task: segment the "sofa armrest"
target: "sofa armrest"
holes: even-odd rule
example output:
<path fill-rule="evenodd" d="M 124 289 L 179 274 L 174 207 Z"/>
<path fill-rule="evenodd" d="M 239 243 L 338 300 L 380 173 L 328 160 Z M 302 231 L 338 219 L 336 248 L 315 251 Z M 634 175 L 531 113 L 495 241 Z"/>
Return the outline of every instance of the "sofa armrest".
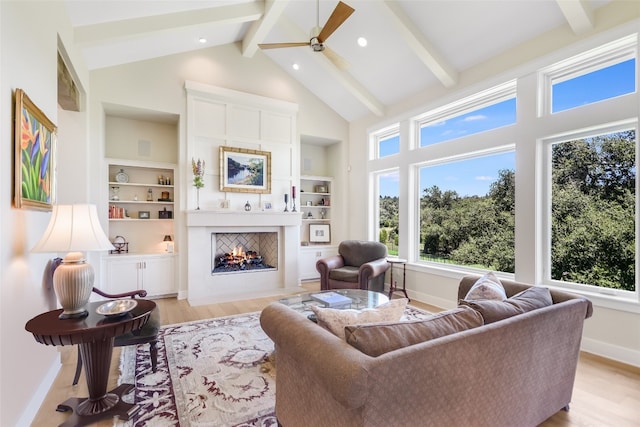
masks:
<path fill-rule="evenodd" d="M 321 259 L 316 262 L 316 268 L 318 272 L 322 274 L 324 273 L 328 274 L 330 270 L 345 266 L 343 257 L 340 255 L 335 255 L 325 258 Z"/>
<path fill-rule="evenodd" d="M 329 278 L 329 274 L 332 269 L 339 268 L 344 266 L 344 258 L 340 255 L 336 255 L 321 259 L 316 262 L 316 269 L 320 274 L 320 278 L 321 290 L 326 290 L 330 289 Z"/>
<path fill-rule="evenodd" d="M 285 376 L 291 371 L 300 371 L 315 378 L 322 390 L 315 392 L 328 394 L 347 408 L 358 408 L 365 404 L 368 397 L 366 392 L 368 376 L 364 367 L 371 358 L 357 350 L 330 332 L 283 304 L 275 302 L 270 304 L 261 312 L 260 321 L 263 330 L 275 343 L 276 350 L 277 382 L 280 375 Z M 290 369 L 285 363 L 296 364 L 296 369 Z"/>
<path fill-rule="evenodd" d="M 390 265 L 384 257 L 380 259 L 374 260 L 361 265 L 359 269 L 359 285 L 360 289 L 368 290 L 368 283 L 370 279 L 379 276 L 380 274 L 384 274 Z"/>

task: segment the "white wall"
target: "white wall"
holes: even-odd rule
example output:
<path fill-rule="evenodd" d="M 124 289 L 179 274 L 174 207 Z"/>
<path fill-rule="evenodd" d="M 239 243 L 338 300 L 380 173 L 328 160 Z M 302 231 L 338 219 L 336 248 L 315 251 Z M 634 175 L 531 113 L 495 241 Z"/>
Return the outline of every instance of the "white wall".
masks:
<path fill-rule="evenodd" d="M 41 281 L 45 263 L 56 254 L 31 254 L 30 250 L 46 227 L 51 213 L 12 209 L 13 157 L 13 136 L 11 127 L 13 110 L 12 93 L 17 88 L 22 88 L 36 105 L 58 126 L 67 123 L 69 131 L 60 133 L 58 152 L 64 155 L 59 157 L 58 174 L 62 176 L 67 168 L 82 168 L 86 163 L 86 137 L 84 124 L 74 122 L 78 116 L 58 115 L 57 98 L 57 62 L 58 36 L 73 60 L 81 88 L 88 82 L 88 72 L 69 42 L 72 38 L 63 3 L 50 2 L 1 1 L 0 6 L 0 60 L 1 66 L 0 87 L 0 132 L 2 143 L 0 147 L 0 210 L 1 214 L 0 229 L 0 274 L 1 326 L 2 346 L 0 356 L 0 426 L 28 425 L 30 418 L 37 410 L 58 369 L 58 353 L 56 348 L 39 344 L 24 329 L 25 322 L 39 313 L 54 308 L 55 300 L 51 300 L 51 292 L 43 289 Z M 88 191 L 86 180 L 74 180 L 73 192 L 59 191 L 61 202 L 80 201 Z M 59 185 L 67 181 L 68 175 L 58 180 Z"/>
<path fill-rule="evenodd" d="M 176 208 L 176 240 L 186 239 L 186 228 L 180 210 L 190 209 L 187 200 L 192 181 L 191 158 L 187 152 L 186 121 L 186 93 L 184 85 L 186 80 L 295 103 L 298 107 L 297 128 L 299 134 L 321 135 L 326 138 L 341 141 L 348 141 L 348 123 L 324 104 L 259 51 L 253 58 L 242 58 L 238 45 L 231 44 L 93 71 L 91 75 L 91 97 L 89 101 L 93 111 L 91 119 L 91 141 L 96 152 L 93 158 L 100 159 L 104 156 L 104 121 L 103 106 L 124 106 L 179 115 L 179 138 L 180 150 L 178 164 L 180 172 L 179 181 L 182 186 L 181 196 Z M 106 186 L 100 186 L 104 173 L 96 162 L 91 172 L 90 181 L 101 190 L 96 192 L 93 202 L 106 207 L 107 194 Z M 180 251 L 179 258 L 180 296 L 185 296 L 187 251 Z M 210 167 L 218 167 L 214 159 L 208 159 Z"/>
<path fill-rule="evenodd" d="M 348 185 L 349 238 L 367 238 L 369 230 L 366 222 L 356 213 L 368 204 L 368 192 L 361 190 L 368 187 L 368 131 L 401 122 L 401 131 L 407 131 L 409 118 L 413 115 L 492 86 L 520 77 L 518 90 L 532 91 L 531 84 L 535 85 L 537 68 L 618 37 L 640 31 L 640 2 L 616 2 L 600 10 L 596 16 L 596 30 L 579 38 L 564 29 L 556 30 L 461 74 L 459 85 L 449 91 L 438 86 L 417 94 L 413 98 L 389 107 L 385 117 L 367 117 L 351 123 L 348 151 L 350 170 Z M 516 279 L 532 283 L 536 281 L 535 262 L 535 218 L 534 213 L 535 171 L 530 160 L 534 150 L 526 147 L 535 147 L 536 138 L 544 134 L 543 122 L 528 114 L 529 123 L 518 123 L 516 142 L 517 174 L 516 225 L 516 250 L 517 256 Z M 614 309 L 610 303 L 592 296 L 592 300 L 596 304 L 593 317 L 585 322 L 583 349 L 598 354 L 628 363 L 640 366 L 640 313 Z M 414 298 L 444 307 L 453 307 L 456 302 L 460 273 L 413 265 L 407 267 L 407 286 Z M 617 111 L 603 111 L 602 106 L 595 106 L 590 114 L 601 120 L 614 117 Z M 405 167 L 417 161 L 406 148 L 401 148 L 399 163 Z M 401 234 L 400 255 L 405 257 L 409 254 L 408 237 Z M 401 180 L 400 200 L 406 199 L 410 193 L 408 180 Z M 401 208 L 401 221 L 409 222 L 409 214 Z M 635 94 L 636 103 L 640 109 L 640 96 Z M 528 104 L 526 108 L 535 110 L 535 105 Z M 518 116 L 523 117 L 520 104 Z"/>

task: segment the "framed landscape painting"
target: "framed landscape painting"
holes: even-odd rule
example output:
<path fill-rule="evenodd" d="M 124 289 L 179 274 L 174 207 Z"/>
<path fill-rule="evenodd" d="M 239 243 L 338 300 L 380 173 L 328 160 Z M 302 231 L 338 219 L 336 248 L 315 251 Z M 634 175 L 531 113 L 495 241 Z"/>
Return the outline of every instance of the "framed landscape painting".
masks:
<path fill-rule="evenodd" d="M 271 191 L 271 153 L 263 151 L 220 146 L 220 190 L 226 192 L 240 192 L 269 194 Z"/>
<path fill-rule="evenodd" d="M 16 88 L 15 95 L 14 150 L 14 203 L 16 208 L 22 208 L 40 210 L 52 210 L 54 185 L 54 160 L 56 137 L 56 127 L 45 115 L 29 98 L 23 90 Z"/>

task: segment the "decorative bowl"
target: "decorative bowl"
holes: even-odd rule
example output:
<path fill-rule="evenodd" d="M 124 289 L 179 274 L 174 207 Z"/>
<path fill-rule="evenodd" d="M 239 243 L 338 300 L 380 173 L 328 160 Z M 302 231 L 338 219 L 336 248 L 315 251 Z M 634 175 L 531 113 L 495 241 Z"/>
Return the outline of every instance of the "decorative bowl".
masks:
<path fill-rule="evenodd" d="M 138 303 L 135 299 L 123 299 L 121 300 L 116 300 L 110 301 L 99 306 L 96 310 L 97 314 L 103 315 L 107 317 L 114 317 L 123 315 L 134 309 Z"/>

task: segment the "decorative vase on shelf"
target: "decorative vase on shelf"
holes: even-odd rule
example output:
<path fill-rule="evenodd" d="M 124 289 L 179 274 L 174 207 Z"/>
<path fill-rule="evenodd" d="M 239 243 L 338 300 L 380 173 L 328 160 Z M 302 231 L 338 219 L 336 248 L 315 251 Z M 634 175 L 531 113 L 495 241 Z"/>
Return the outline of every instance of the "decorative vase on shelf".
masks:
<path fill-rule="evenodd" d="M 197 192 L 197 196 L 196 201 L 197 199 L 197 205 L 196 210 L 200 210 L 199 201 L 199 196 L 200 188 L 198 187 L 196 187 Z"/>
<path fill-rule="evenodd" d="M 244 206 L 245 211 L 251 211 L 252 208 L 250 203 L 249 202 L 248 200 Z"/>

